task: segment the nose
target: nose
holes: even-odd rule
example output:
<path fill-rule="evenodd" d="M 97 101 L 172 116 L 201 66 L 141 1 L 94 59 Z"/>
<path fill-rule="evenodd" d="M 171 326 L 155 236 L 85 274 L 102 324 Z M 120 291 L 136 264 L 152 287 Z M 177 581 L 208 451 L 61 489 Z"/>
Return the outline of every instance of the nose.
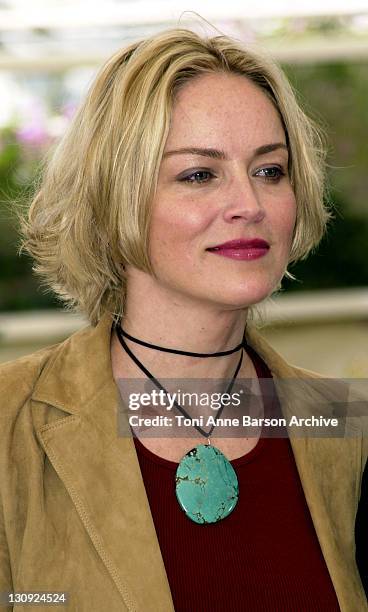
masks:
<path fill-rule="evenodd" d="M 224 218 L 227 222 L 231 222 L 237 218 L 241 218 L 251 223 L 259 223 L 265 216 L 265 210 L 261 202 L 261 197 L 252 183 L 250 178 L 246 175 L 242 174 L 241 176 L 233 177 L 225 192 L 225 200 L 226 204 L 224 208 Z"/>

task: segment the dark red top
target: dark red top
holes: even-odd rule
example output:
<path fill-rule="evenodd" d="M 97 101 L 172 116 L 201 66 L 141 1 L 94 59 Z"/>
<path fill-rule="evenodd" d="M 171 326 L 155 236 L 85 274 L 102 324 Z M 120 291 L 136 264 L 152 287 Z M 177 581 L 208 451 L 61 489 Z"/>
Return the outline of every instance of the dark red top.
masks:
<path fill-rule="evenodd" d="M 287 438 L 260 438 L 256 446 L 244 456 L 231 461 L 239 480 L 239 501 L 230 515 L 217 523 L 201 525 L 190 520 L 181 509 L 175 496 L 175 474 L 178 464 L 159 457 L 147 449 L 138 439 L 134 438 L 141 470 L 170 586 L 176 612 L 313 612 L 336 612 L 340 610 L 336 595 L 320 547 L 305 499 L 290 443 Z M 249 351 L 259 378 L 273 378 L 268 367 L 254 351 Z"/>

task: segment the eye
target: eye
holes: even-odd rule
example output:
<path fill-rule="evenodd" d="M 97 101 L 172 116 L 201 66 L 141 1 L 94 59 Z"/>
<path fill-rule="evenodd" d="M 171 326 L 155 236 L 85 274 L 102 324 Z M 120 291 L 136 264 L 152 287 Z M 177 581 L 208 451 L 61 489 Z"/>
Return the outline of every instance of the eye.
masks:
<path fill-rule="evenodd" d="M 259 176 L 261 172 L 262 174 L 262 178 L 267 181 L 274 182 L 279 182 L 282 177 L 285 176 L 285 173 L 282 168 L 281 168 L 277 166 L 270 166 L 272 167 L 268 167 L 262 168 L 255 173 L 255 176 Z"/>
<path fill-rule="evenodd" d="M 187 183 L 190 184 L 201 184 L 209 182 L 209 179 L 214 176 L 210 171 L 206 170 L 197 170 L 195 171 L 190 174 L 177 179 L 181 182 Z"/>

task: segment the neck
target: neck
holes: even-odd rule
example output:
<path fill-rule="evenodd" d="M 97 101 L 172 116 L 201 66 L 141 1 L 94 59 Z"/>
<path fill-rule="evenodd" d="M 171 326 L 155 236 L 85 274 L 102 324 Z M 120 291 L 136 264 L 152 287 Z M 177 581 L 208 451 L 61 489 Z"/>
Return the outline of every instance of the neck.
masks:
<path fill-rule="evenodd" d="M 128 286 L 125 313 L 120 325 L 129 334 L 146 342 L 168 348 L 198 353 L 214 353 L 231 349 L 242 341 L 247 315 L 246 309 L 226 309 L 214 304 L 188 300 L 185 296 L 169 294 L 165 289 L 150 291 L 142 290 L 135 284 Z M 204 358 L 167 353 L 137 344 L 125 338 L 126 343 L 136 356 L 156 378 L 232 378 L 240 357 L 240 351 L 227 356 Z M 127 363 L 131 360 L 121 347 L 118 347 L 119 359 Z M 246 369 L 248 360 L 244 354 L 243 362 Z"/>

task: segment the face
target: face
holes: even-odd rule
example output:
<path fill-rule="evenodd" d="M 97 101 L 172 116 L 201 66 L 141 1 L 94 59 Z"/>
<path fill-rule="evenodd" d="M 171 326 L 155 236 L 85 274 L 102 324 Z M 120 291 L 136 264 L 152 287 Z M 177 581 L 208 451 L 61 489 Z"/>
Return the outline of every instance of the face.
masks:
<path fill-rule="evenodd" d="M 174 297 L 204 302 L 224 308 L 243 308 L 259 302 L 272 293 L 283 276 L 288 261 L 296 213 L 296 203 L 288 172 L 288 155 L 284 130 L 279 115 L 266 95 L 246 77 L 235 75 L 213 74 L 199 77 L 186 84 L 177 96 L 173 111 L 171 125 L 159 174 L 158 187 L 153 203 L 149 251 L 158 290 L 168 292 Z M 219 246 L 234 240 L 242 240 L 243 244 L 221 248 Z"/>

